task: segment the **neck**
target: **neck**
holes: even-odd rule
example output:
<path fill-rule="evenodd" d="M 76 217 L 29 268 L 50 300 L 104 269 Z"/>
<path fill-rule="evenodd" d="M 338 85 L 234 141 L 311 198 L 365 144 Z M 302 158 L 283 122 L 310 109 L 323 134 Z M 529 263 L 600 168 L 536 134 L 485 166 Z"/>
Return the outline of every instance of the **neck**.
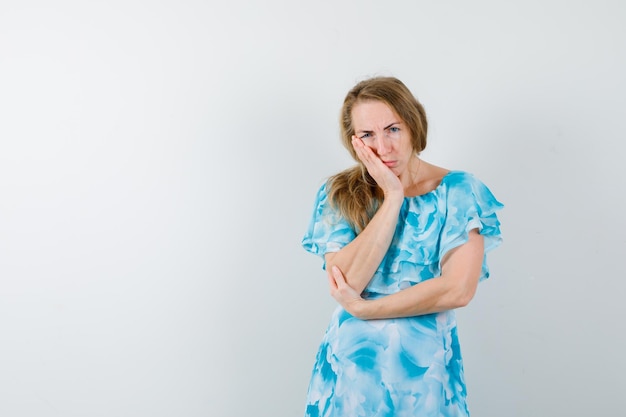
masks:
<path fill-rule="evenodd" d="M 415 154 L 414 163 L 408 169 L 408 182 L 405 187 L 405 190 L 409 191 L 415 187 L 420 181 L 420 169 L 422 165 L 422 160 Z"/>

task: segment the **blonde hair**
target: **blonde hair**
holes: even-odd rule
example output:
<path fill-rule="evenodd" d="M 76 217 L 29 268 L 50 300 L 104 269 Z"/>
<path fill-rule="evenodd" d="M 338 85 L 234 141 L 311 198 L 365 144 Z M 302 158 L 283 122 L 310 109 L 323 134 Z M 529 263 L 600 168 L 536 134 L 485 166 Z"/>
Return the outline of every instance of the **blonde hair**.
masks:
<path fill-rule="evenodd" d="M 354 130 L 352 123 L 352 109 L 357 103 L 365 101 L 379 101 L 388 105 L 401 119 L 408 126 L 414 151 L 418 154 L 426 148 L 427 126 L 427 118 L 423 107 L 406 86 L 399 79 L 392 77 L 374 77 L 362 81 L 357 84 L 349 91 L 344 100 L 340 115 L 341 142 L 358 164 L 330 177 L 327 184 L 329 200 L 341 213 L 358 233 L 364 229 L 372 218 L 383 199 L 383 193 L 356 154 L 351 143 Z"/>

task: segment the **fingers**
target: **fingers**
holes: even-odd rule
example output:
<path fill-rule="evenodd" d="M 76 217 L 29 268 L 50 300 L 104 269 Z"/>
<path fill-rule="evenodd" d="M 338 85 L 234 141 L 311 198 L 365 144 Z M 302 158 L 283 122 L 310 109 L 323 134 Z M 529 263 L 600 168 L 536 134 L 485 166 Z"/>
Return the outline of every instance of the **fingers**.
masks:
<path fill-rule="evenodd" d="M 335 265 L 329 270 L 327 272 L 327 279 L 328 277 L 330 287 L 333 288 L 337 289 L 339 284 L 339 283 L 336 276 L 337 274 L 338 269 Z"/>
<path fill-rule="evenodd" d="M 337 266 L 332 266 L 332 268 L 328 271 L 327 276 L 331 293 L 333 297 L 337 294 L 343 289 L 348 286 L 348 285 L 342 272 Z"/>
<path fill-rule="evenodd" d="M 365 145 L 361 139 L 353 135 L 352 140 L 353 147 L 358 157 L 363 163 L 370 174 L 374 177 L 376 177 L 376 173 L 380 172 L 386 168 L 380 159 L 376 155 L 371 148 Z"/>
<path fill-rule="evenodd" d="M 371 149 L 366 146 L 361 139 L 356 136 L 352 136 L 352 144 L 357 154 L 362 161 L 367 164 L 372 162 L 373 153 L 372 153 Z"/>

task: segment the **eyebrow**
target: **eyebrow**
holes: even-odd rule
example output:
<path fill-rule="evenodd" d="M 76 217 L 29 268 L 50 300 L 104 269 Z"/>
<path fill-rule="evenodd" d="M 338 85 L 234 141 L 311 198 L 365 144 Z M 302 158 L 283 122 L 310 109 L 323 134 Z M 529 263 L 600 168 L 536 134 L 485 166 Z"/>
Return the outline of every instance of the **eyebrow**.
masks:
<path fill-rule="evenodd" d="M 402 122 L 394 122 L 383 128 L 383 130 L 386 130 L 393 126 L 397 124 L 399 124 Z M 358 130 L 357 133 L 371 133 L 374 131 L 368 130 Z"/>

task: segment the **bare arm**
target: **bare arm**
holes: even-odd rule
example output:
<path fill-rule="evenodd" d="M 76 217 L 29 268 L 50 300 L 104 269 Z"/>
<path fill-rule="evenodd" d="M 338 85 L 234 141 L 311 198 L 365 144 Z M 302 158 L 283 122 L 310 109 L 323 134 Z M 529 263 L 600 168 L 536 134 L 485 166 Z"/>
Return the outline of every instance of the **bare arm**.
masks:
<path fill-rule="evenodd" d="M 352 288 L 360 294 L 368 284 L 388 249 L 394 234 L 398 219 L 398 215 L 404 199 L 404 192 L 401 182 L 389 168 L 384 165 L 371 149 L 364 145 L 360 139 L 354 137 L 352 142 L 357 154 L 377 183 L 382 189 L 385 195 L 383 202 L 372 219 L 361 233 L 351 242 L 338 252 L 328 253 L 325 256 L 327 270 L 331 271 L 335 265 L 342 271 L 346 281 Z"/>
<path fill-rule="evenodd" d="M 484 253 L 484 245 L 483 238 L 475 228 L 469 234 L 468 242 L 450 251 L 443 260 L 441 275 L 408 288 L 397 293 L 373 300 L 363 300 L 343 278 L 342 271 L 338 269 L 331 269 L 328 274 L 331 291 L 331 295 L 349 312 L 355 316 L 364 319 L 376 319 L 414 316 L 438 312 L 465 306 L 470 302 L 474 295 L 478 284 Z"/>
<path fill-rule="evenodd" d="M 328 271 L 332 270 L 333 266 L 337 266 L 344 274 L 345 280 L 354 290 L 360 294 L 370 281 L 388 249 L 394 234 L 400 208 L 402 203 L 386 199 L 380 207 L 376 214 L 367 226 L 354 240 L 339 251 L 334 253 L 327 253 L 325 257 Z"/>

